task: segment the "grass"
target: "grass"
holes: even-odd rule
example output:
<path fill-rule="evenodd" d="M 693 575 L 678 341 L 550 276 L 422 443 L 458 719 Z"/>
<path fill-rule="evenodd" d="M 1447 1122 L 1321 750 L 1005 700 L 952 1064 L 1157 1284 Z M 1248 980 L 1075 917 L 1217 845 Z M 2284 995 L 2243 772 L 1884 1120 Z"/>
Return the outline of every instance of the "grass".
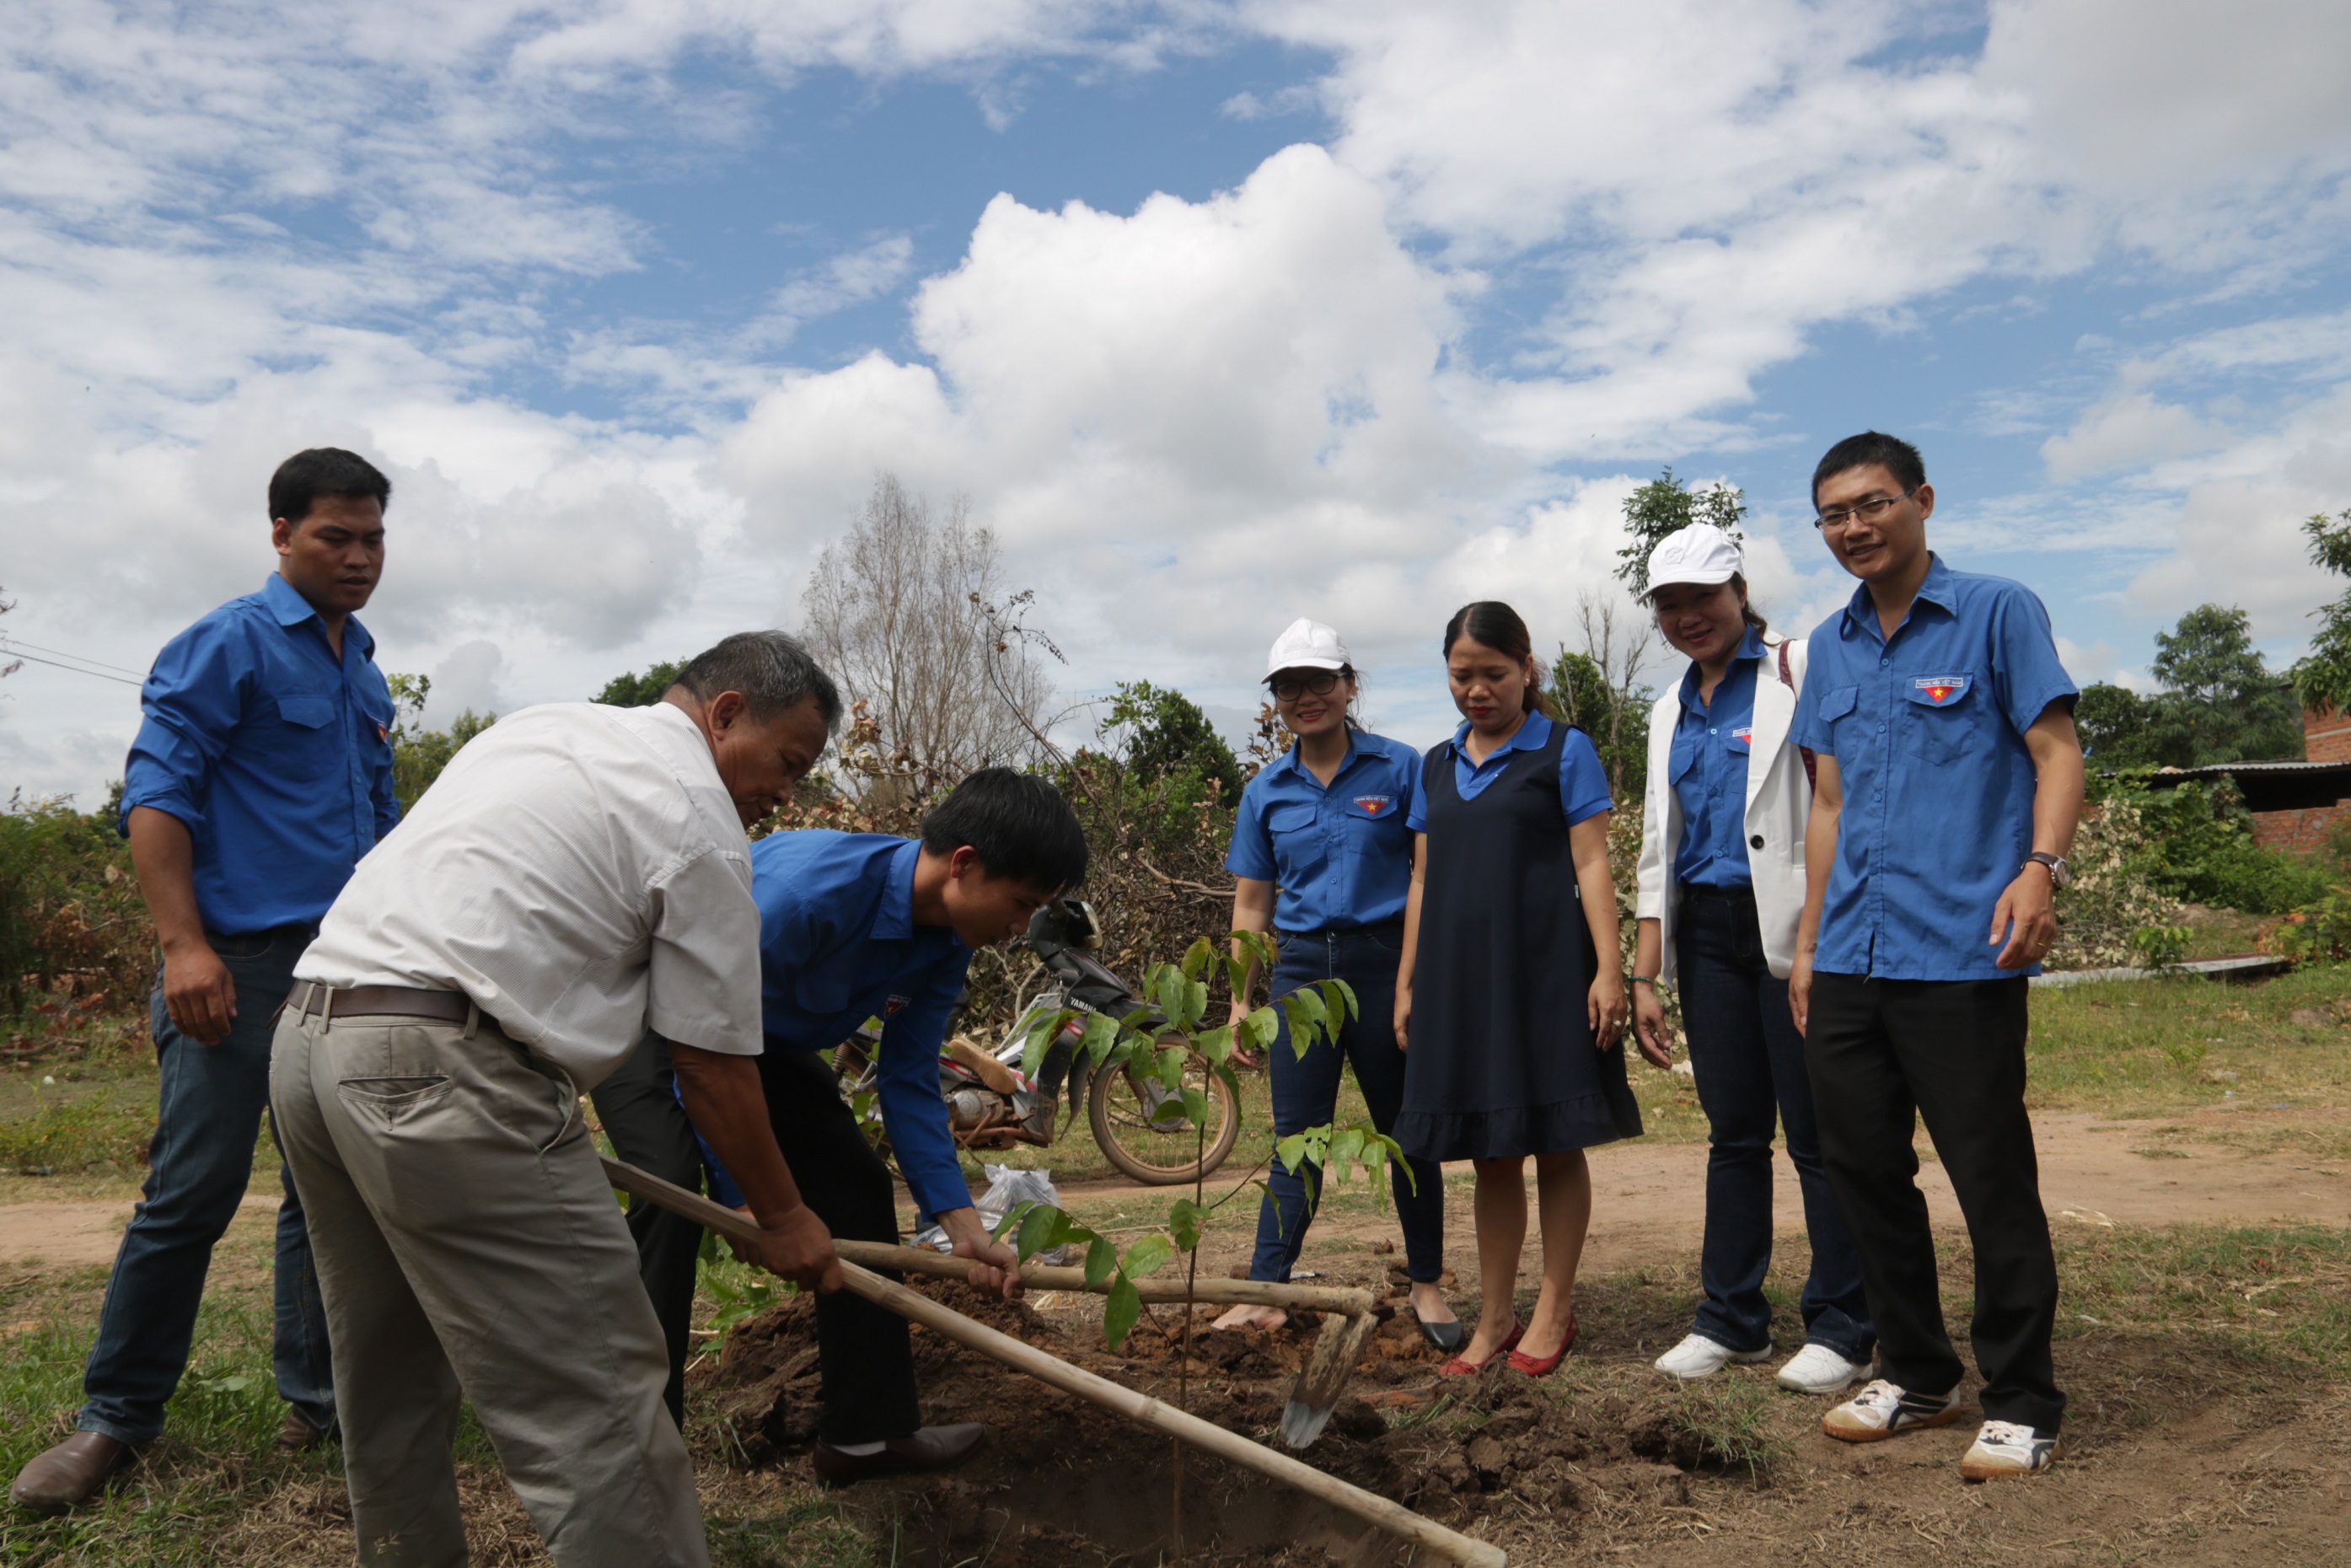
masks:
<path fill-rule="evenodd" d="M 2114 1119 L 2162 1119 L 2216 1110 L 2304 1113 L 2303 1118 L 2264 1118 L 2235 1126 L 2198 1125 L 2194 1134 L 2265 1152 L 2290 1149 L 2322 1157 L 2351 1159 L 2351 967 L 2308 967 L 2259 985 L 2226 985 L 2188 976 L 2044 988 L 2032 994 L 2028 1102 L 2035 1110 L 2085 1111 Z"/>

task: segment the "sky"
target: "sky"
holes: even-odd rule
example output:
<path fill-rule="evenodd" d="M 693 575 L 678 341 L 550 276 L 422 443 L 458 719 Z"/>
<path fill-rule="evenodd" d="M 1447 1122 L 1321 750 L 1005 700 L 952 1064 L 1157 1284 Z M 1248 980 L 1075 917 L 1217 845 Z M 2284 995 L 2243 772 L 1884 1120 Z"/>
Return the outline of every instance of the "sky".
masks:
<path fill-rule="evenodd" d="M 1630 3 L 1340 0 L 412 0 L 406 4 L 15 0 L 0 40 L 0 593 L 19 669 L 0 682 L 0 788 L 99 803 L 138 724 L 136 681 L 166 639 L 271 570 L 264 490 L 274 465 L 301 446 L 351 446 L 393 478 L 387 572 L 365 620 L 384 668 L 433 677 L 431 720 L 590 695 L 609 678 L 754 625 L 797 626 L 806 573 L 885 470 L 939 504 L 964 496 L 1068 662 L 1051 674 L 1071 701 L 1145 677 L 1231 716 L 1254 710 L 1267 645 L 1298 614 L 1333 623 L 1353 649 L 1374 726 L 1422 744 L 1451 726 L 1437 643 L 1450 611 L 1477 597 L 1511 601 L 1545 650 L 1579 643 L 1582 605 L 1614 602 L 1624 497 L 1662 469 L 1744 489 L 1754 598 L 1782 629 L 1809 629 L 1851 591 L 1808 521 L 1811 466 L 1834 440 L 1874 425 L 1917 443 L 1939 497 L 1929 538 L 1954 565 L 2018 577 L 2045 600 L 2074 678 L 2146 685 L 2155 633 L 2202 601 L 2241 606 L 2273 665 L 2297 655 L 2332 585 L 2308 563 L 2299 521 L 2351 506 L 2351 9 L 2327 0 Z"/>

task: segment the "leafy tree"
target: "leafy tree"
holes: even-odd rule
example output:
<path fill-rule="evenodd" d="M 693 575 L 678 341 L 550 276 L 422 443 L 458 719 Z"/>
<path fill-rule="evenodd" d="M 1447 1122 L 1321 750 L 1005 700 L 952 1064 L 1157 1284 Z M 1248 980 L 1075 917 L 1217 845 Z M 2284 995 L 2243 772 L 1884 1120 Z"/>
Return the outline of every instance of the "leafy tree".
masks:
<path fill-rule="evenodd" d="M 2298 699 L 2304 706 L 2321 712 L 2342 711 L 2351 707 L 2351 588 L 2314 612 L 2321 623 L 2309 654 L 2294 665 L 2290 673 Z M 2351 507 L 2333 518 L 2313 514 L 2304 524 L 2314 562 L 2338 577 L 2351 577 Z"/>
<path fill-rule="evenodd" d="M 421 717 L 431 686 L 429 676 L 392 674 L 386 676 L 400 716 L 392 730 L 394 793 L 403 814 L 411 809 L 465 745 L 496 721 L 496 714 L 478 715 L 467 707 L 444 732 L 423 729 Z"/>
<path fill-rule="evenodd" d="M 1645 791 L 1650 715 L 1654 695 L 1647 688 L 1613 685 L 1593 656 L 1562 649 L 1549 674 L 1548 693 L 1565 720 L 1590 734 L 1609 779 L 1612 794 L 1620 807 L 1639 803 Z"/>
<path fill-rule="evenodd" d="M 643 674 L 624 673 L 611 679 L 592 700 L 602 705 L 628 707 L 647 706 L 657 703 L 674 682 L 683 664 L 679 662 L 664 662 L 650 665 Z"/>
<path fill-rule="evenodd" d="M 2151 765 L 2157 760 L 2149 752 L 2150 704 L 2131 689 L 2106 683 L 2095 683 L 2084 688 L 2076 703 L 2074 718 L 2086 755 L 2101 767 L 2135 767 Z"/>
<path fill-rule="evenodd" d="M 2147 747 L 2156 761 L 2187 768 L 2231 761 L 2299 758 L 2303 747 L 2298 709 L 2288 687 L 2252 645 L 2246 612 L 2208 603 L 2184 614 L 2171 632 L 2158 632 L 2152 672 L 2164 689 L 2154 704 L 2147 730 Z"/>
<path fill-rule="evenodd" d="M 1219 784 L 1222 802 L 1228 808 L 1238 801 L 1243 782 L 1237 757 L 1202 710 L 1181 692 L 1155 687 L 1146 681 L 1120 684 L 1115 689 L 1103 728 L 1123 734 L 1125 766 L 1131 777 L 1144 784 L 1178 781 L 1187 777 Z"/>
<path fill-rule="evenodd" d="M 1724 529 L 1735 542 L 1744 542 L 1740 524 L 1747 510 L 1741 489 L 1718 482 L 1694 493 L 1685 482 L 1677 480 L 1669 465 L 1663 469 L 1659 478 L 1639 487 L 1624 503 L 1623 515 L 1629 541 L 1618 551 L 1617 579 L 1625 582 L 1635 598 L 1646 591 L 1648 556 L 1663 538 L 1695 522 L 1709 522 Z"/>

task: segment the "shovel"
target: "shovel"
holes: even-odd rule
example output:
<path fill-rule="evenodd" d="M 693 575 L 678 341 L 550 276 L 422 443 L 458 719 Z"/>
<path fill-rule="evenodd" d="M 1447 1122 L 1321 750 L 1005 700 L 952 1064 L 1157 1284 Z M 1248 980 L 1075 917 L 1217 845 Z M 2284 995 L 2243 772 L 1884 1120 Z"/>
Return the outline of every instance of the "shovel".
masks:
<path fill-rule="evenodd" d="M 969 1260 L 885 1244 L 835 1240 L 847 1291 L 1061 1389 L 1110 1408 L 1233 1462 L 1293 1486 L 1449 1562 L 1479 1568 L 1507 1568 L 1501 1549 L 1443 1527 L 1391 1500 L 1049 1354 L 869 1271 L 859 1258 L 883 1252 L 883 1266 L 957 1277 L 970 1268 Z M 761 1233 L 753 1219 L 623 1162 L 605 1158 L 603 1167 L 613 1186 L 739 1240 L 756 1241 Z M 1208 1283 L 1228 1293 L 1236 1286 L 1322 1297 L 1350 1295 L 1362 1298 L 1364 1310 L 1353 1317 L 1334 1317 L 1325 1325 L 1324 1341 L 1333 1326 L 1347 1326 L 1353 1346 L 1335 1381 L 1343 1379 L 1374 1321 L 1366 1292 L 1225 1281 Z M 1320 1366 L 1325 1382 L 1332 1380 L 1320 1343 L 1290 1401 L 1293 1411 Z M 1084 1289 L 1081 1270 L 1024 1270 L 1023 1281 L 1044 1284 L 1050 1276 L 1075 1275 L 1077 1285 L 1055 1282 L 1049 1288 Z M 1327 1403 L 1314 1419 L 1307 1442 L 1320 1431 L 1330 1412 Z M 1273 1298 L 1250 1294 L 1252 1302 Z"/>
<path fill-rule="evenodd" d="M 1292 1388 L 1279 1427 L 1284 1443 L 1304 1449 L 1320 1437 L 1377 1322 L 1371 1294 L 1364 1290 L 1231 1280 L 1196 1281 L 1189 1288 L 1178 1281 L 1147 1279 L 1133 1282 L 1144 1301 L 1264 1305 L 1325 1313 L 1314 1345 Z M 746 1217 L 622 1161 L 604 1159 L 606 1176 L 615 1187 L 729 1235 L 757 1234 L 757 1225 Z M 839 1257 L 864 1267 L 959 1279 L 967 1275 L 972 1261 L 921 1249 L 835 1238 L 833 1245 Z M 1024 1282 L 1038 1289 L 1107 1293 L 1110 1284 L 1088 1285 L 1082 1269 L 1029 1265 L 1020 1270 Z"/>

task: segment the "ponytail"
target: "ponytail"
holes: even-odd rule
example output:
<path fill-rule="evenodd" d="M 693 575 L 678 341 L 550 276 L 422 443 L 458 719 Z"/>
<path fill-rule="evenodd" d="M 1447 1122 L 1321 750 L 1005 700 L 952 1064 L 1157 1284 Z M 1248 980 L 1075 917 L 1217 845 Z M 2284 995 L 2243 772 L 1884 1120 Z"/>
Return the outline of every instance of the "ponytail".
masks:
<path fill-rule="evenodd" d="M 1768 631 L 1768 623 L 1764 616 L 1753 607 L 1748 597 L 1748 588 L 1743 573 L 1734 573 L 1729 581 L 1740 596 L 1743 621 L 1747 626 L 1760 636 Z"/>

